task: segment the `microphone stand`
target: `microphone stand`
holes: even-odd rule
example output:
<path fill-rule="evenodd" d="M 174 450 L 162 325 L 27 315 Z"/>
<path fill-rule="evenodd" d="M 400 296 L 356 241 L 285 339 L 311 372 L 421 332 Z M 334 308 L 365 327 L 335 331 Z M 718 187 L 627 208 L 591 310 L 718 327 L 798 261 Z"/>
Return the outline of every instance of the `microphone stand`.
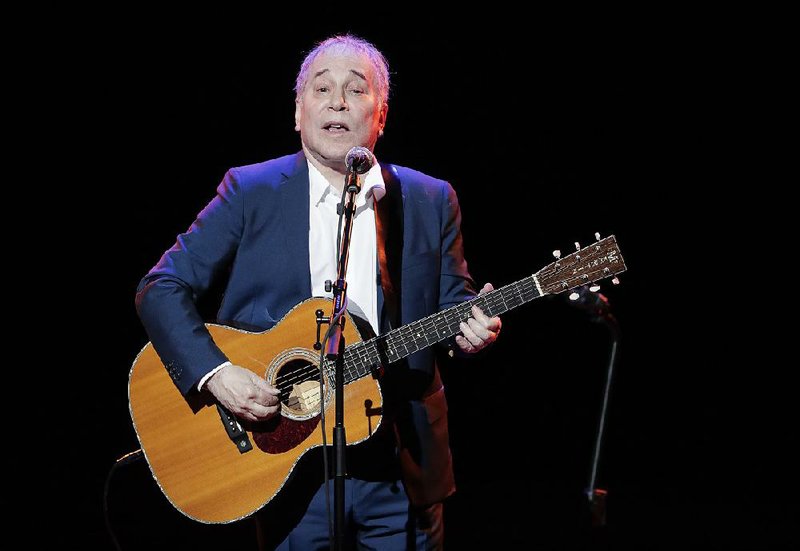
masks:
<path fill-rule="evenodd" d="M 592 525 L 596 527 L 605 526 L 606 522 L 606 507 L 607 489 L 596 489 L 596 480 L 601 446 L 605 427 L 609 396 L 620 337 L 620 332 L 618 322 L 608 309 L 608 300 L 602 295 L 597 295 L 605 303 L 605 308 L 599 309 L 595 316 L 595 321 L 603 323 L 611 333 L 612 339 L 610 355 L 606 375 L 606 379 L 595 444 L 593 453 L 589 486 L 587 490 L 587 496 L 591 513 Z"/>
<path fill-rule="evenodd" d="M 570 297 L 578 306 L 587 310 L 592 314 L 592 321 L 604 324 L 611 334 L 612 340 L 609 362 L 607 368 L 603 397 L 594 449 L 592 457 L 589 485 L 586 491 L 591 517 L 591 523 L 593 527 L 601 527 L 606 525 L 606 506 L 607 490 L 596 488 L 597 472 L 601 448 L 606 422 L 606 416 L 614 369 L 620 337 L 620 330 L 618 322 L 610 310 L 610 304 L 608 298 L 600 293 L 591 292 L 585 286 L 576 290 L 574 298 Z"/>
<path fill-rule="evenodd" d="M 326 345 L 326 358 L 335 362 L 335 424 L 333 430 L 334 470 L 334 549 L 340 551 L 344 549 L 344 530 L 345 509 L 344 505 L 346 466 L 345 458 L 346 440 L 344 421 L 344 361 L 345 339 L 343 333 L 345 318 L 342 311 L 346 302 L 346 291 L 347 285 L 345 277 L 349 258 L 349 250 L 355 206 L 355 197 L 360 190 L 358 174 L 354 168 L 349 168 L 346 175 L 344 191 L 347 195 L 344 210 L 344 225 L 337 269 L 337 278 L 332 290 L 334 298 L 333 312 L 331 316 L 332 324 L 329 329 L 330 335 Z"/>

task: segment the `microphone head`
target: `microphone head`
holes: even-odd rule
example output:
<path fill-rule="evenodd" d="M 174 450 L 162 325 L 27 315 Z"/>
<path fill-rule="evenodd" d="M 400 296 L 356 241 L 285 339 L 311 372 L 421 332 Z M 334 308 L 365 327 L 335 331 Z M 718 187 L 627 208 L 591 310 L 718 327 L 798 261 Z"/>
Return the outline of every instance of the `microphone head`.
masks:
<path fill-rule="evenodd" d="M 355 146 L 348 152 L 345 159 L 345 163 L 348 170 L 352 170 L 358 174 L 365 174 L 374 165 L 375 159 L 371 151 L 367 148 L 360 146 Z"/>

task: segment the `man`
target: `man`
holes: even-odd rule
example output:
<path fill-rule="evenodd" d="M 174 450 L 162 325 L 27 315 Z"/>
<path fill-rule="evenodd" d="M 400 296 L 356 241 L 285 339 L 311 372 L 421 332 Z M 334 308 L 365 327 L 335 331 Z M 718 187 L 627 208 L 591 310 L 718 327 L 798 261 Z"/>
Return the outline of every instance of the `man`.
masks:
<path fill-rule="evenodd" d="M 323 282 L 336 279 L 337 204 L 342 193 L 346 173 L 345 156 L 355 145 L 373 149 L 387 121 L 389 81 L 387 61 L 372 44 L 350 35 L 333 37 L 319 44 L 305 59 L 297 76 L 295 118 L 303 152 L 254 165 L 230 169 L 218 189 L 218 194 L 139 285 L 137 309 L 155 348 L 182 393 L 208 392 L 238 417 L 251 421 L 266 420 L 280 412 L 279 391 L 251 370 L 232 364 L 209 336 L 194 304 L 221 272 L 228 270 L 228 282 L 219 313 L 219 321 L 261 330 L 274 326 L 294 306 L 308 297 L 328 295 Z M 365 175 L 356 203 L 347 279 L 348 309 L 367 321 L 376 333 L 406 324 L 473 297 L 476 293 L 463 256 L 458 201 L 450 184 L 403 167 L 375 164 Z M 432 347 L 413 354 L 388 372 L 381 384 L 384 395 L 384 430 L 348 452 L 347 515 L 351 522 L 350 538 L 367 547 L 385 549 L 438 549 L 443 545 L 442 501 L 455 490 L 448 441 L 445 398 Z M 316 479 L 298 476 L 260 514 L 262 547 L 280 543 L 280 549 L 326 549 L 329 540 L 324 490 Z M 471 354 L 494 342 L 502 322 L 475 309 L 451 344 L 456 352 Z"/>

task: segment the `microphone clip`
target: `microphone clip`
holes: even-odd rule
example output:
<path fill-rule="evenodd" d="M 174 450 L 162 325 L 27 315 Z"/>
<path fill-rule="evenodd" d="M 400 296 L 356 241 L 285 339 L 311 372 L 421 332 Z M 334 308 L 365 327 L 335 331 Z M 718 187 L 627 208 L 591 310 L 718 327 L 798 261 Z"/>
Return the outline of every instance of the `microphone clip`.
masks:
<path fill-rule="evenodd" d="M 356 195 L 360 192 L 361 186 L 359 174 L 354 168 L 349 168 L 346 175 L 345 180 L 345 192 L 350 193 L 356 194 Z"/>

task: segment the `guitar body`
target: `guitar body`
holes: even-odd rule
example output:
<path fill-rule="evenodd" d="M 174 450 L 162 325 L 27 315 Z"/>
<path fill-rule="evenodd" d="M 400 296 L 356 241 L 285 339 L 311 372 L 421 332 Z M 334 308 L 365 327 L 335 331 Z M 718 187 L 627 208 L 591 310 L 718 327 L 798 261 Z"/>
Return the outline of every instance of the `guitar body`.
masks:
<path fill-rule="evenodd" d="M 205 391 L 187 399 L 177 389 L 150 342 L 145 346 L 134 361 L 129 378 L 129 402 L 134 428 L 154 478 L 169 501 L 184 514 L 200 522 L 215 523 L 232 522 L 252 514 L 271 500 L 283 486 L 301 456 L 307 451 L 322 444 L 319 393 L 319 352 L 312 348 L 317 339 L 316 310 L 331 311 L 331 300 L 314 297 L 300 303 L 270 330 L 256 333 L 211 324 L 207 326 L 215 342 L 234 364 L 247 368 L 282 390 L 280 415 L 264 423 L 241 423 L 253 447 L 242 454 L 226 431 L 216 405 Z M 379 427 L 382 398 L 377 380 L 372 377 L 363 377 L 347 384 L 344 390 L 345 427 L 349 446 L 368 438 Z M 328 444 L 332 442 L 335 403 L 332 382 L 326 378 L 324 403 Z M 361 341 L 352 318 L 348 318 L 344 333 L 347 345 Z"/>

